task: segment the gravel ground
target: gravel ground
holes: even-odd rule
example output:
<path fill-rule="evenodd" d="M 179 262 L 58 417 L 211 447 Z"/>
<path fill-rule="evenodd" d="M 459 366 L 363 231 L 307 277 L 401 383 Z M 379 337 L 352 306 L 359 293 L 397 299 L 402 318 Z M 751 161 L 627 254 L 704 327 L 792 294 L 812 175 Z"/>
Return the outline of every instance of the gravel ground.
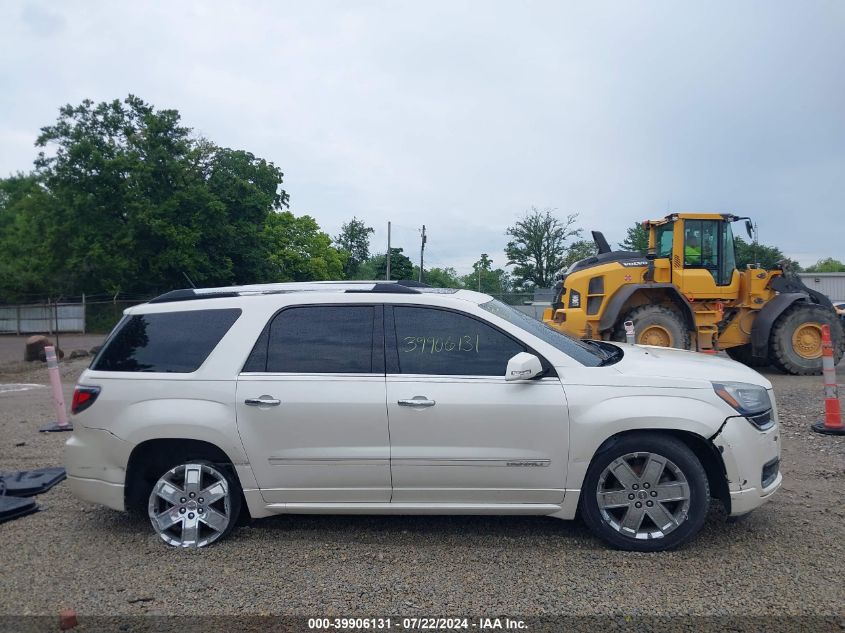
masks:
<path fill-rule="evenodd" d="M 614 615 L 834 616 L 844 628 L 845 508 L 842 493 L 845 482 L 845 439 L 811 434 L 809 424 L 821 417 L 821 378 L 772 375 L 781 412 L 785 485 L 774 499 L 741 522 L 727 524 L 720 508 L 714 508 L 698 539 L 673 553 L 643 554 L 611 551 L 590 535 L 582 523 L 541 518 L 439 517 L 282 516 L 261 520 L 239 529 L 223 544 L 195 552 L 164 547 L 145 522 L 72 498 L 64 484 L 37 498 L 44 511 L 0 526 L 0 615 L 57 614 L 61 608 L 73 608 L 80 614 L 286 614 L 327 616 L 409 614 Z M 18 470 L 61 464 L 64 434 L 38 434 L 37 427 L 52 420 L 47 388 L 0 393 L 0 468 Z M 0 374 L 0 383 L 47 383 L 46 371 L 37 363 L 25 373 Z M 86 363 L 84 358 L 61 366 L 67 394 Z"/>

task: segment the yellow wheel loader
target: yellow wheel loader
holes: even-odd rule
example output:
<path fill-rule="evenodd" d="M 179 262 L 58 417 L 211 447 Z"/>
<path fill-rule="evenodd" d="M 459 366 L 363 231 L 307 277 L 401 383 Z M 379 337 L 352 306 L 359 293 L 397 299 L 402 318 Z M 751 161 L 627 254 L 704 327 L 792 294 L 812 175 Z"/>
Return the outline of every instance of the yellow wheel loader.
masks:
<path fill-rule="evenodd" d="M 626 341 L 625 322 L 633 321 L 636 343 L 705 351 L 725 350 L 731 358 L 752 366 L 773 365 L 792 375 L 821 374 L 822 364 L 822 324 L 830 325 L 836 363 L 845 351 L 845 334 L 830 299 L 805 285 L 784 267 L 769 271 L 751 264 L 746 270 L 737 270 L 732 224 L 743 219 L 750 237 L 753 229 L 750 219 L 727 214 L 678 213 L 643 223 L 649 234 L 648 254 L 611 250 L 602 233 L 592 232 L 599 254 L 574 263 L 558 277 L 552 307 L 545 310 L 544 321 L 550 326 L 580 338 Z"/>

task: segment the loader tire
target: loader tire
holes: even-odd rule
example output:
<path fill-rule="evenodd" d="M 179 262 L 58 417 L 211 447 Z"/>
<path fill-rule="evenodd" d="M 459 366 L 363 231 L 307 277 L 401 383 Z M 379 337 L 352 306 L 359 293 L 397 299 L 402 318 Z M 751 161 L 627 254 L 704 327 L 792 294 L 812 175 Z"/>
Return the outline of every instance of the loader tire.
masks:
<path fill-rule="evenodd" d="M 750 343 L 745 345 L 727 348 L 725 351 L 730 358 L 747 366 L 752 367 L 766 367 L 770 365 L 770 361 L 768 357 L 762 358 L 752 355 L 751 347 Z"/>
<path fill-rule="evenodd" d="M 623 322 L 631 320 L 634 324 L 635 334 L 635 343 L 643 345 L 653 345 L 683 349 L 690 349 L 690 336 L 683 318 L 676 310 L 660 305 L 645 305 L 633 309 L 621 318 L 614 333 L 614 340 L 625 341 L 626 336 Z"/>
<path fill-rule="evenodd" d="M 845 350 L 845 335 L 835 313 L 831 310 L 822 306 L 805 303 L 797 303 L 786 309 L 774 324 L 769 343 L 769 357 L 773 365 L 785 373 L 793 375 L 820 375 L 822 371 L 822 358 L 821 325 L 829 325 L 833 345 L 835 365 L 840 361 Z"/>

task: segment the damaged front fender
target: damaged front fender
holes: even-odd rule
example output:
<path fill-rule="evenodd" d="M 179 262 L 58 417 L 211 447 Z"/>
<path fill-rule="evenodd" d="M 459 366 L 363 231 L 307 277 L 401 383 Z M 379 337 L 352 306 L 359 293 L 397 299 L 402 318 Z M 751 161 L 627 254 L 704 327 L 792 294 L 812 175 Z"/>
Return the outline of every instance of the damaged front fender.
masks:
<path fill-rule="evenodd" d="M 772 428 L 762 431 L 742 416 L 733 416 L 726 419 L 719 431 L 710 439 L 721 454 L 725 469 L 730 498 L 729 516 L 736 516 L 745 514 L 765 503 L 768 499 L 781 485 L 782 476 L 779 471 L 780 445 L 779 427 L 776 423 Z"/>

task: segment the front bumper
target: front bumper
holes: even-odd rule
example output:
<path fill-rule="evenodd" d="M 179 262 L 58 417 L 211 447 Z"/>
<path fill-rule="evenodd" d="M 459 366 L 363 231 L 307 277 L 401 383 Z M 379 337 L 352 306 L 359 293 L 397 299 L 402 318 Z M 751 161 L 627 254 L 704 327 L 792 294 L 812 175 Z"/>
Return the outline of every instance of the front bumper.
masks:
<path fill-rule="evenodd" d="M 737 516 L 747 514 L 769 500 L 770 496 L 781 486 L 782 480 L 782 474 L 779 472 L 774 482 L 764 489 L 753 488 L 742 490 L 730 491 L 731 505 L 731 509 L 730 516 Z"/>
<path fill-rule="evenodd" d="M 107 431 L 77 425 L 65 445 L 65 466 L 68 474 L 67 481 L 71 492 L 80 499 L 103 505 L 120 511 L 125 510 L 124 493 L 126 466 L 132 449 L 132 445 Z"/>
<path fill-rule="evenodd" d="M 744 418 L 739 416 L 728 418 L 719 434 L 713 438 L 713 443 L 721 452 L 726 471 L 731 504 L 729 516 L 736 516 L 748 513 L 768 501 L 782 483 L 782 474 L 779 470 L 772 480 L 772 462 L 780 458 L 781 447 L 776 409 L 772 414 L 777 422 L 772 428 L 765 431 L 760 431 Z"/>
<path fill-rule="evenodd" d="M 92 479 L 68 476 L 66 481 L 72 494 L 79 499 L 102 505 L 116 510 L 125 511 L 125 488 L 123 484 L 116 484 L 96 479 Z"/>

